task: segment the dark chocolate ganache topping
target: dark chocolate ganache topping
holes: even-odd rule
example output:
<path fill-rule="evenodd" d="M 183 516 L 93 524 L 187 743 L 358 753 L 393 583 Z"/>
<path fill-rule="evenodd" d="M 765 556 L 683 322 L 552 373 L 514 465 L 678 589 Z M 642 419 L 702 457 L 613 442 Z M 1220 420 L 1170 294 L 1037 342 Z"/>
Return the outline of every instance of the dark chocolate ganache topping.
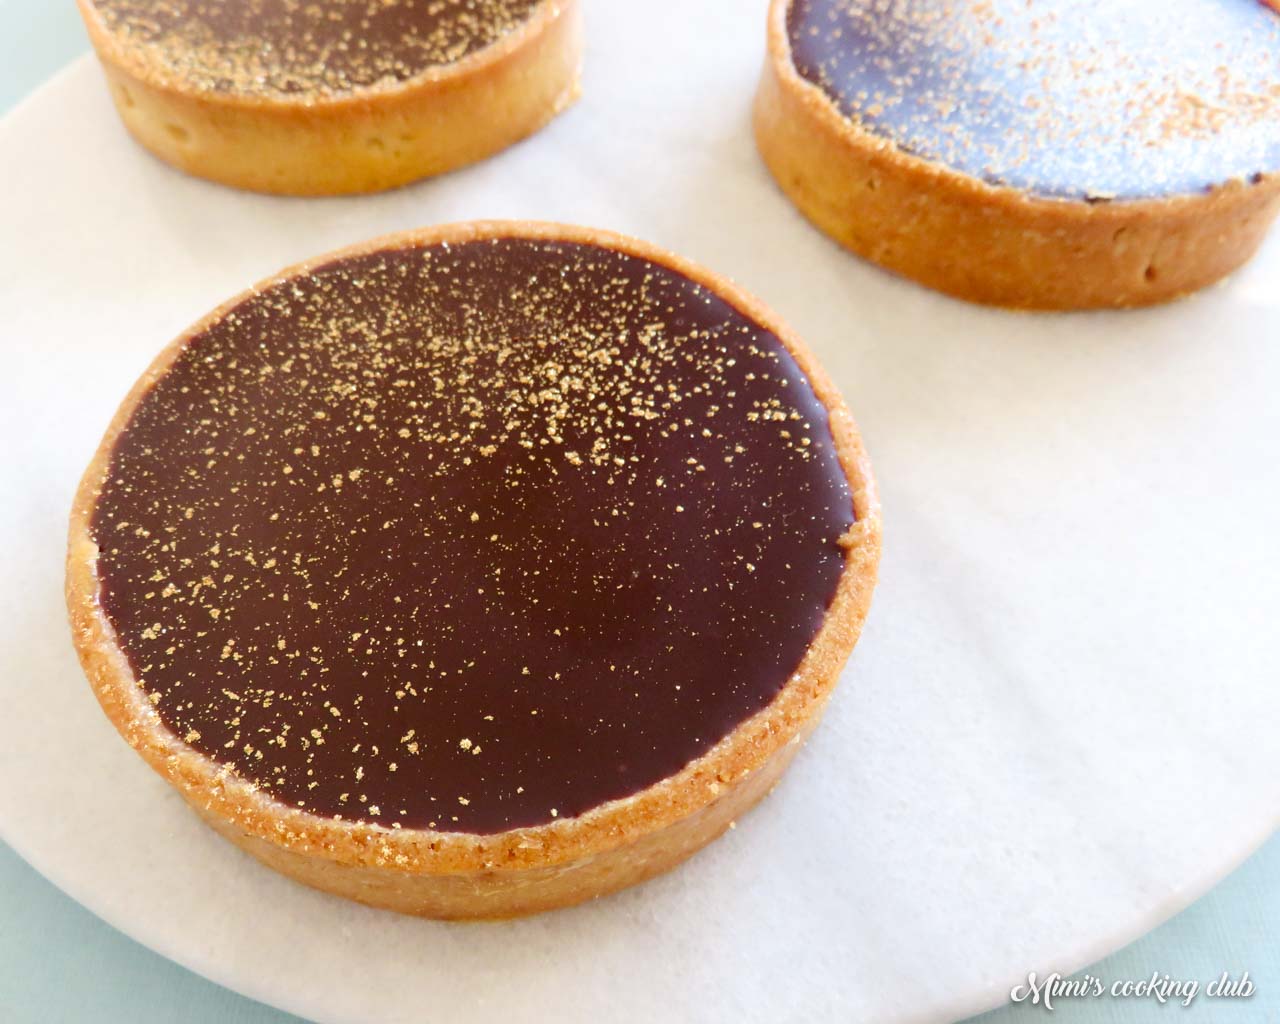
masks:
<path fill-rule="evenodd" d="M 786 21 L 795 66 L 802 76 L 822 89 L 847 116 L 907 151 L 993 184 L 1011 186 L 1045 196 L 1096 200 L 1146 198 L 1190 193 L 1280 170 L 1280 15 L 1258 0 L 792 0 Z"/>
<path fill-rule="evenodd" d="M 568 242 L 507 238 L 384 250 L 334 262 L 254 294 L 194 338 L 144 396 L 115 445 L 92 520 L 102 607 L 143 689 L 174 734 L 283 802 L 319 814 L 401 827 L 488 833 L 573 816 L 669 777 L 770 703 L 796 671 L 822 623 L 846 563 L 841 541 L 856 517 L 825 409 L 780 339 L 709 290 L 671 269 L 613 250 Z"/>
<path fill-rule="evenodd" d="M 541 0 L 92 0 L 105 25 L 175 77 L 203 88 L 230 93 L 336 96 L 411 78 L 430 67 L 451 64 L 487 46 L 528 19 Z"/>

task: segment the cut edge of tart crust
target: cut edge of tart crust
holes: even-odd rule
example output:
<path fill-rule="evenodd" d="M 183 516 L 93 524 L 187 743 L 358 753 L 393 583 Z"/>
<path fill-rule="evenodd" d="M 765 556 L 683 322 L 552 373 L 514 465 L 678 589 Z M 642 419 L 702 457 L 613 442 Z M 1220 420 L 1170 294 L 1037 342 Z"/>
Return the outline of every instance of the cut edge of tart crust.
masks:
<path fill-rule="evenodd" d="M 1253 255 L 1280 208 L 1280 172 L 1260 173 L 1249 181 L 1233 180 L 1207 192 L 1146 199 L 1093 202 L 1040 196 L 1021 189 L 993 185 L 936 161 L 913 155 L 843 114 L 826 92 L 800 75 L 794 63 L 786 21 L 791 0 L 770 0 L 765 65 L 754 104 L 754 130 L 759 151 L 780 188 L 814 226 L 863 258 L 926 286 L 967 301 L 1016 308 L 1058 310 L 1148 306 L 1185 296 L 1230 274 Z"/>
<path fill-rule="evenodd" d="M 65 599 L 80 662 L 104 711 L 128 743 L 217 830 L 265 863 L 306 884 L 376 906 L 433 917 L 506 917 L 564 906 L 610 892 L 669 869 L 720 834 L 775 785 L 802 740 L 814 728 L 862 629 L 876 582 L 881 542 L 881 513 L 871 466 L 854 421 L 838 392 L 807 348 L 773 312 L 729 280 L 653 245 L 606 231 L 557 224 L 516 221 L 480 221 L 432 227 L 383 237 L 299 263 L 243 292 L 192 326 L 161 352 L 121 404 L 79 485 L 70 520 Z M 856 522 L 841 540 L 846 560 L 833 600 L 802 662 L 772 702 L 676 773 L 626 798 L 609 801 L 577 817 L 491 834 L 402 829 L 323 817 L 284 804 L 184 742 L 165 724 L 135 677 L 98 600 L 97 553 L 90 520 L 118 438 L 144 397 L 192 340 L 258 291 L 338 260 L 379 251 L 492 238 L 522 238 L 579 243 L 617 251 L 667 267 L 703 286 L 776 335 L 805 375 L 827 413 L 837 456 L 849 484 Z"/>
<path fill-rule="evenodd" d="M 375 192 L 394 188 L 484 159 L 540 130 L 579 97 L 583 47 L 581 0 L 543 0 L 524 22 L 486 46 L 450 64 L 431 65 L 405 81 L 372 85 L 338 95 L 285 95 L 214 91 L 190 85 L 108 29 L 93 0 L 76 0 L 117 110 L 130 134 L 155 156 L 186 173 L 243 189 L 276 194 L 317 196 Z"/>

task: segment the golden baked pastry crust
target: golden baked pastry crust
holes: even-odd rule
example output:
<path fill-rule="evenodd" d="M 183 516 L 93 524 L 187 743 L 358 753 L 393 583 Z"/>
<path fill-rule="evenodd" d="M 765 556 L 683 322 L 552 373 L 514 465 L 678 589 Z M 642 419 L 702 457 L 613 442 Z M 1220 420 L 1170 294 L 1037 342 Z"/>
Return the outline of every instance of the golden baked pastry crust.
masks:
<path fill-rule="evenodd" d="M 472 222 L 431 228 L 377 239 L 294 266 L 227 302 L 165 348 L 122 403 L 79 486 L 70 520 L 66 594 L 75 645 L 84 669 L 106 714 L 125 738 L 218 831 L 268 865 L 308 885 L 378 907 L 438 918 L 501 918 L 566 906 L 636 883 L 674 866 L 718 835 L 773 787 L 801 742 L 813 729 L 862 628 L 876 580 L 881 538 L 880 508 L 870 464 L 856 427 L 838 392 L 804 345 L 770 310 L 727 280 L 650 244 L 593 229 L 528 222 Z M 850 484 L 857 522 L 842 541 L 847 556 L 833 601 L 801 665 L 774 701 L 681 771 L 629 797 L 605 803 L 580 816 L 489 835 L 385 827 L 322 817 L 282 804 L 185 743 L 164 724 L 135 677 L 98 602 L 97 551 L 90 529 L 91 517 L 115 441 L 154 382 L 166 372 L 188 341 L 256 291 L 339 258 L 410 244 L 456 243 L 493 237 L 518 237 L 575 242 L 610 248 L 666 266 L 715 292 L 738 310 L 776 334 L 808 379 L 828 414 L 837 456 Z"/>
<path fill-rule="evenodd" d="M 1206 194 L 1099 203 L 1039 197 L 1015 188 L 994 186 L 931 160 L 912 155 L 843 115 L 823 90 L 802 78 L 794 64 L 786 21 L 790 0 L 772 0 L 769 14 L 767 58 L 754 106 L 754 129 L 759 152 L 782 190 L 816 227 L 862 257 L 934 289 L 969 301 L 1008 307 L 1055 310 L 1142 306 L 1168 301 L 1207 286 L 1238 268 L 1254 253 L 1280 208 L 1280 175 L 1263 175 L 1254 183 L 1235 182 Z"/>
<path fill-rule="evenodd" d="M 580 0 L 544 0 L 523 24 L 455 63 L 432 66 L 404 82 L 360 88 L 344 95 L 291 96 L 212 91 L 183 81 L 109 30 L 92 0 L 77 1 L 118 111 L 133 137 L 162 160 L 190 174 L 243 189 L 278 194 L 313 196 L 374 192 L 393 188 L 483 159 L 536 132 L 577 99 L 583 46 Z"/>

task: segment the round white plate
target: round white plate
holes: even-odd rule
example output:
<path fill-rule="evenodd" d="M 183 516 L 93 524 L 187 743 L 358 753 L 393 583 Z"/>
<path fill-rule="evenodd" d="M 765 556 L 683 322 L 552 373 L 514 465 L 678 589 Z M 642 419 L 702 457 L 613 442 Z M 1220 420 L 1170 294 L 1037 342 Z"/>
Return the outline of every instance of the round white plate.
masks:
<path fill-rule="evenodd" d="M 1230 283 L 1170 308 L 1116 315 L 1027 316 L 970 308 L 896 280 L 844 254 L 807 226 L 770 183 L 751 145 L 747 111 L 763 48 L 763 1 L 592 0 L 584 100 L 538 137 L 476 168 L 378 198 L 304 201 L 249 196 L 186 178 L 157 163 L 124 136 L 93 63 L 78 63 L 0 123 L 0 431 L 5 499 L 0 503 L 0 833 L 55 883 L 131 936 L 228 987 L 323 1022 L 509 1021 L 948 1020 L 997 1004 L 1030 969 L 1069 971 L 1111 951 L 1190 902 L 1256 847 L 1280 820 L 1280 630 L 1280 400 L 1280 237 Z M 724 839 L 669 876 L 594 905 L 504 925 L 450 926 L 375 912 L 303 889 L 257 865 L 206 830 L 117 737 L 95 704 L 73 656 L 61 599 L 63 528 L 75 483 L 119 399 L 161 345 L 225 297 L 293 261 L 379 233 L 437 221 L 505 216 L 578 221 L 644 236 L 731 275 L 778 309 L 816 349 L 859 417 L 882 484 L 887 536 L 881 583 L 866 634 L 820 731 L 774 796 Z"/>

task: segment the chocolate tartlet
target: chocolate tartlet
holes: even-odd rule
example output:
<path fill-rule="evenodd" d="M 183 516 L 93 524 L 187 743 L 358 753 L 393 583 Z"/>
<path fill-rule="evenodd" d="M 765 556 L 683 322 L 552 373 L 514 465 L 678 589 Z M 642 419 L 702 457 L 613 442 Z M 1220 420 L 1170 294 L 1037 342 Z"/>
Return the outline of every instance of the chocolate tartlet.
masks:
<path fill-rule="evenodd" d="M 290 269 L 228 303 L 167 347 L 121 406 L 81 484 L 71 519 L 66 592 L 76 645 L 101 705 L 127 741 L 219 831 L 270 866 L 313 886 L 383 908 L 435 917 L 506 917 L 567 905 L 635 883 L 671 867 L 711 840 L 771 788 L 816 721 L 859 634 L 876 580 L 881 520 L 869 464 L 848 411 L 809 353 L 773 314 L 725 280 L 641 242 L 583 228 L 502 222 L 448 226 L 379 240 Z"/>
<path fill-rule="evenodd" d="M 233 186 L 271 193 L 314 195 L 368 192 L 391 188 L 484 158 L 541 128 L 577 96 L 582 47 L 579 0 L 328 0 L 312 4 L 289 0 L 77 0 L 118 110 L 133 137 L 163 160 L 187 172 Z"/>
<path fill-rule="evenodd" d="M 1090 0 L 1084 4 L 1053 0 L 925 0 L 909 3 L 868 0 L 773 0 L 769 24 L 769 56 L 755 106 L 757 145 L 780 186 L 814 224 L 862 256 L 938 290 L 972 301 L 1019 307 L 1058 309 L 1142 305 L 1164 301 L 1211 284 L 1252 255 L 1280 207 L 1280 17 L 1256 0 Z"/>

